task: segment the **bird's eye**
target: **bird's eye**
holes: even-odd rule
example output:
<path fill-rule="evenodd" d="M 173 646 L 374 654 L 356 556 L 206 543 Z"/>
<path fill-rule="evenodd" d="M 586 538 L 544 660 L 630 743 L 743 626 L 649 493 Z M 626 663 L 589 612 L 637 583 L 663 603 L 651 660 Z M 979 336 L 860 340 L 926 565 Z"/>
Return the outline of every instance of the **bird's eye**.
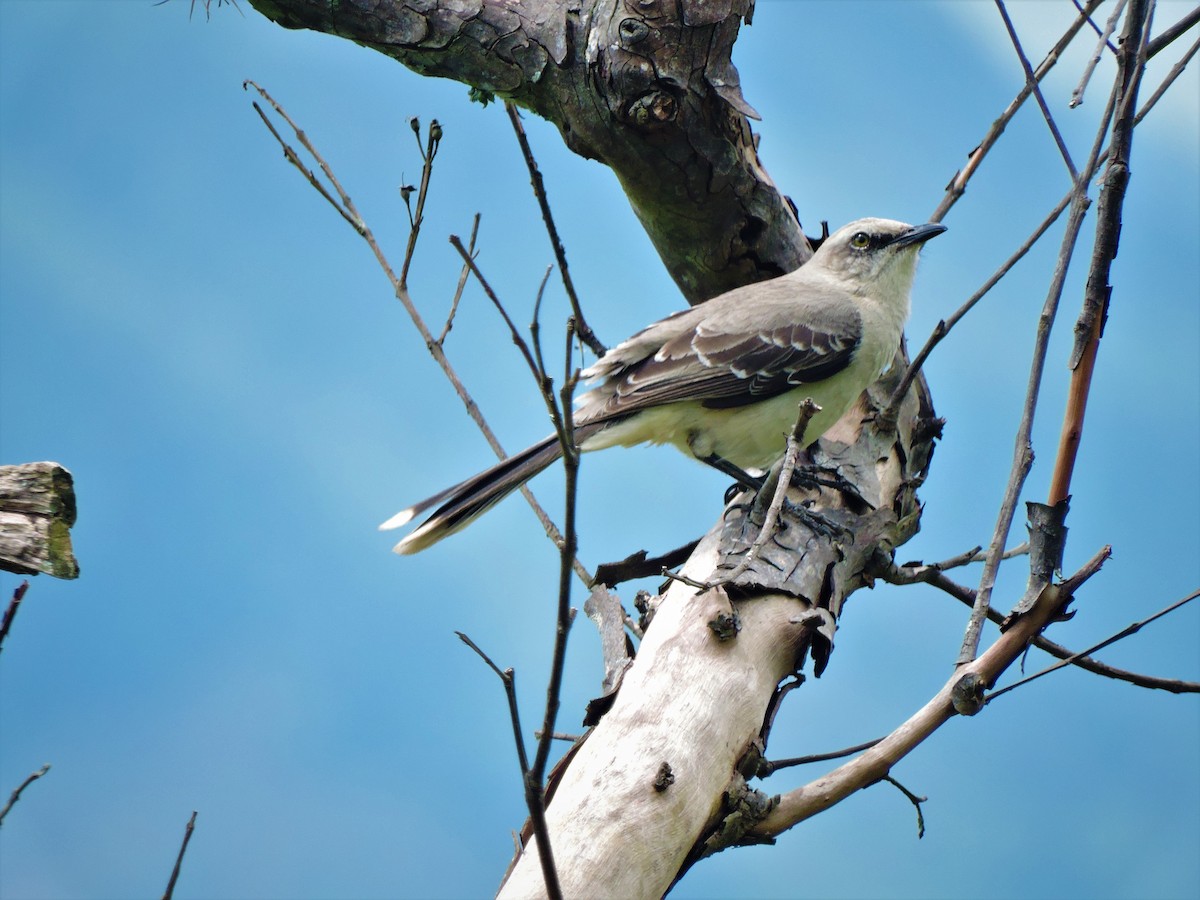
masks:
<path fill-rule="evenodd" d="M 865 250 L 870 246 L 871 242 L 870 236 L 864 232 L 856 232 L 851 238 L 849 243 L 851 247 L 857 250 Z"/>

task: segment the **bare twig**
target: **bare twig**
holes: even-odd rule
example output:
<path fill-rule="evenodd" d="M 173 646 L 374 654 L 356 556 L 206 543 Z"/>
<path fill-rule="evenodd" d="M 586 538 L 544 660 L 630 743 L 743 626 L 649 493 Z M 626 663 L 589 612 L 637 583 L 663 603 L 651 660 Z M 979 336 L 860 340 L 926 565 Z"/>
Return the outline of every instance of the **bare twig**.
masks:
<path fill-rule="evenodd" d="M 45 775 L 51 768 L 50 764 L 44 764 L 40 769 L 33 772 L 25 778 L 23 782 L 12 792 L 8 800 L 0 811 L 0 825 L 8 813 L 15 804 L 20 798 L 24 790 L 31 784 Z"/>
<path fill-rule="evenodd" d="M 938 322 L 930 336 L 910 364 L 893 393 L 885 410 L 879 415 L 883 421 L 894 421 L 900 406 L 917 375 L 933 350 L 962 318 L 974 308 L 1029 251 L 1054 223 L 1069 204 L 1075 193 L 1074 188 L 1054 207 L 1014 253 L 994 272 L 992 276 L 949 317 Z"/>
<path fill-rule="evenodd" d="M 602 356 L 606 350 L 586 321 L 571 277 L 565 253 L 550 208 L 543 178 L 533 155 L 516 106 L 510 102 L 505 102 L 505 108 L 520 145 L 521 151 L 531 178 L 531 182 L 546 228 L 575 320 L 576 335 L 598 356 Z"/>
<path fill-rule="evenodd" d="M 1200 22 L 1200 6 L 1196 6 L 1175 23 L 1149 42 L 1146 49 L 1146 58 L 1150 59 L 1171 43 Z"/>
<path fill-rule="evenodd" d="M 13 595 L 0 623 L 0 645 L 2 645 L 4 640 L 8 634 L 17 611 L 29 586 L 28 580 L 23 580 L 22 583 L 15 588 Z"/>
<path fill-rule="evenodd" d="M 465 265 L 475 277 L 487 296 L 499 313 L 509 330 L 511 340 L 518 349 L 538 385 L 539 391 L 544 393 L 543 374 L 533 352 L 488 281 L 476 264 L 471 253 L 463 245 L 458 235 L 451 235 L 449 239 L 451 243 L 463 259 Z"/>
<path fill-rule="evenodd" d="M 407 287 L 407 280 L 423 220 L 424 209 L 429 190 L 432 172 L 432 166 L 444 131 L 436 119 L 432 120 L 428 129 L 425 149 L 420 147 L 420 127 L 418 119 L 414 118 L 409 121 L 416 137 L 423 161 L 421 181 L 418 190 L 418 196 L 415 214 L 410 212 L 411 225 L 404 258 L 399 276 L 399 284 L 403 287 Z"/>
<path fill-rule="evenodd" d="M 194 831 L 197 812 L 193 811 L 185 827 L 185 831 L 179 851 L 162 900 L 171 900 L 180 872 L 184 856 Z"/>
<path fill-rule="evenodd" d="M 453 326 L 453 322 L 467 281 L 470 273 L 469 267 L 464 263 L 460 273 L 445 324 L 437 339 L 437 344 L 442 347 Z M 475 252 L 476 244 L 481 217 L 477 212 L 474 217 L 467 249 L 473 259 Z"/>
<path fill-rule="evenodd" d="M 507 454 L 453 367 L 439 342 L 435 338 L 418 310 L 407 288 L 396 275 L 370 228 L 365 224 L 350 198 L 341 187 L 328 165 L 283 109 L 262 87 L 249 80 L 244 85 L 254 87 L 291 127 L 304 147 L 317 161 L 341 199 L 339 204 L 304 165 L 297 165 L 310 184 L 320 192 L 366 241 L 380 267 L 392 286 L 396 298 L 401 302 L 430 353 L 463 403 L 469 416 L 479 429 L 497 457 L 504 459 Z M 534 511 L 547 535 L 556 545 L 561 543 L 563 536 L 527 486 L 521 486 L 520 492 Z M 590 573 L 576 560 L 575 569 L 577 575 L 585 585 L 591 582 Z M 286 154 L 289 149 L 264 115 L 264 123 L 284 148 Z M 422 148 L 426 168 L 433 163 Z"/>
<path fill-rule="evenodd" d="M 503 670 L 464 632 L 455 631 L 456 636 L 479 656 L 501 681 L 505 691 L 521 773 L 523 778 L 529 770 L 528 761 L 520 720 L 518 703 L 515 691 L 515 672 L 511 667 Z"/>
<path fill-rule="evenodd" d="M 1014 446 L 1013 461 L 972 612 L 967 624 L 956 663 L 963 665 L 975 658 L 997 572 L 1021 492 L 1032 463 L 1031 433 L 1039 395 L 1051 330 L 1056 316 L 1068 268 L 1088 205 L 1087 190 L 1091 173 L 1095 171 L 1119 91 L 1119 84 L 1114 84 L 1086 165 L 1072 188 L 1070 213 L 1057 260 L 1038 325 L 1026 397 Z"/>
<path fill-rule="evenodd" d="M 1033 646 L 1059 659 L 1071 659 L 1072 665 L 1101 676 L 1126 682 L 1139 687 L 1176 693 L 1200 693 L 1200 683 L 1159 677 L 1117 668 L 1080 654 L 1039 634 L 1032 642 Z M 968 607 L 972 607 L 975 601 L 976 591 L 952 580 L 942 572 L 930 566 L 898 567 L 894 565 L 872 573 L 888 583 L 901 585 L 921 582 L 937 588 L 958 600 Z M 1006 618 L 1005 614 L 989 607 L 988 620 L 1000 626 Z"/>
<path fill-rule="evenodd" d="M 1200 589 L 1148 617 L 1133 623 L 1118 632 L 1088 648 L 1059 661 L 1038 672 L 1021 679 L 1000 689 L 990 692 L 984 700 L 989 703 L 997 697 L 1068 665 L 1077 663 L 1081 659 L 1133 634 L 1137 633 L 1142 627 L 1172 612 L 1200 596 Z"/>
<path fill-rule="evenodd" d="M 1075 108 L 1082 104 L 1087 84 L 1106 47 L 1116 54 L 1116 48 L 1110 43 L 1109 39 L 1126 4 L 1127 0 L 1118 0 L 1106 23 L 1105 27 L 1100 34 L 1100 39 L 1093 54 L 1086 67 L 1079 83 L 1073 92 L 1069 104 L 1069 108 Z"/>
<path fill-rule="evenodd" d="M 948 334 L 953 327 L 1023 258 L 1069 205 L 1077 193 L 1074 185 L 1047 215 L 1034 231 L 991 277 L 948 318 L 939 322 L 921 349 L 913 359 L 879 418 L 884 421 L 894 421 L 900 404 L 932 351 Z M 1197 40 L 1172 68 L 1135 117 L 1133 123 L 1135 127 L 1146 117 L 1200 49 L 1200 40 Z M 1086 181 L 1090 179 L 1108 159 L 1111 151 L 1106 148 L 1089 168 Z"/>
<path fill-rule="evenodd" d="M 499 677 L 505 690 L 527 805 L 540 857 L 548 896 L 561 900 L 562 894 L 553 860 L 545 817 L 545 803 L 541 780 L 532 777 L 520 722 L 519 709 L 515 689 L 515 671 L 511 668 L 502 670 L 477 644 L 464 633 L 456 631 L 456 635 L 482 659 Z M 545 738 L 545 742 L 550 743 L 552 731 Z"/>
<path fill-rule="evenodd" d="M 764 778 L 781 769 L 842 758 L 868 750 L 884 740 L 882 737 L 836 751 L 791 758 L 775 760 L 764 760 L 760 765 L 757 774 L 759 778 Z"/>
<path fill-rule="evenodd" d="M 927 802 L 928 798 L 915 795 L 896 779 L 889 775 L 885 775 L 882 780 L 892 785 L 902 792 L 914 807 L 916 811 L 917 819 L 918 839 L 923 838 L 925 828 L 922 808 L 921 804 Z"/>
<path fill-rule="evenodd" d="M 1038 84 L 1037 80 L 1008 13 L 1003 0 L 995 0 L 996 5 L 1025 74 L 1027 84 L 1031 89 L 1049 129 L 1064 160 L 1073 182 L 1078 178 L 1078 173 L 1065 143 Z"/>
<path fill-rule="evenodd" d="M 296 138 L 318 163 L 322 171 L 340 197 L 340 201 L 335 199 L 310 169 L 300 159 L 297 153 L 281 136 L 257 102 L 251 102 L 254 108 L 268 129 L 283 149 L 286 159 L 302 173 L 311 186 L 319 192 L 360 235 L 367 237 L 365 225 L 330 169 L 302 131 L 279 104 L 260 86 L 252 80 L 245 80 L 242 88 L 247 91 L 251 86 L 269 103 L 277 114 L 291 127 Z"/>
<path fill-rule="evenodd" d="M 960 555 L 943 561 L 930 564 L 931 567 L 939 571 L 944 571 L 964 566 L 973 563 L 985 561 L 986 557 L 982 547 L 978 546 L 972 550 Z M 1006 560 L 1027 554 L 1030 548 L 1027 541 L 1007 550 L 1002 554 L 1001 559 Z"/>
<path fill-rule="evenodd" d="M 1088 23 L 1096 34 L 1099 35 L 1103 34 L 1102 30 L 1089 16 Z M 1072 0 L 1073 5 L 1082 13 L 1084 10 L 1080 0 Z M 1115 55 L 1117 51 L 1116 47 L 1108 40 L 1107 45 L 1108 49 Z"/>
<path fill-rule="evenodd" d="M 996 143 L 1010 121 L 1032 92 L 1032 88 L 1028 80 L 1011 103 L 994 122 L 977 147 L 968 154 L 968 162 L 951 180 L 947 186 L 945 195 L 930 217 L 930 221 L 940 222 L 949 210 L 963 194 L 971 177 L 991 148 Z M 1064 50 L 1100 4 L 1102 0 L 1089 0 L 1078 16 L 1047 55 L 1034 72 L 1034 83 L 1040 82 L 1055 64 Z"/>

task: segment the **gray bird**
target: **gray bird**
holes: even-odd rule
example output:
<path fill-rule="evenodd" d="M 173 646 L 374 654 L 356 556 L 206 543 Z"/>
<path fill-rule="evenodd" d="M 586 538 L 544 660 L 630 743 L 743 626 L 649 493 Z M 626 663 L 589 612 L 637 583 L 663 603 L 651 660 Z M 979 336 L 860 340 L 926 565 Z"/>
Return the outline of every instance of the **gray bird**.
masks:
<path fill-rule="evenodd" d="M 821 408 L 806 425 L 809 444 L 829 430 L 893 361 L 908 316 L 918 254 L 923 243 L 946 230 L 942 224 L 909 225 L 888 219 L 866 218 L 848 224 L 828 237 L 805 265 L 781 277 L 741 287 L 656 322 L 607 352 L 580 376 L 597 384 L 579 398 L 574 417 L 576 443 L 583 452 L 642 443 L 669 444 L 726 472 L 767 467 L 782 455 L 802 401 L 809 397 Z M 482 472 L 398 513 L 379 527 L 384 530 L 400 527 L 436 505 L 431 515 L 393 548 L 402 555 L 419 552 L 462 528 L 561 456 L 559 439 L 553 435 Z"/>

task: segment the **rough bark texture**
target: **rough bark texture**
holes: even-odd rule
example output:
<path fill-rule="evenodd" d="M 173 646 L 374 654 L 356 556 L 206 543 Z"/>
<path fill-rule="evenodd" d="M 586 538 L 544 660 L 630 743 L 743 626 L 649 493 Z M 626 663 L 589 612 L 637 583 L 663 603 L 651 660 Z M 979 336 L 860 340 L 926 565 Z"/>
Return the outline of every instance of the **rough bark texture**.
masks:
<path fill-rule="evenodd" d="M 421 74 L 451 78 L 510 100 L 555 124 L 571 150 L 611 167 L 673 278 L 693 304 L 736 287 L 793 271 L 812 254 L 789 200 L 781 195 L 760 162 L 747 116 L 758 117 L 744 99 L 730 54 L 742 20 L 752 10 L 752 0 L 585 0 L 581 2 L 478 0 L 340 0 L 250 0 L 255 8 L 284 27 L 312 29 L 341 36 L 390 56 Z"/>
<path fill-rule="evenodd" d="M 19 574 L 36 574 L 42 572 L 66 579 L 78 578 L 79 568 L 72 551 L 70 529 L 76 518 L 75 498 L 71 473 L 55 462 L 37 462 L 11 466 L 0 466 L 0 568 Z"/>

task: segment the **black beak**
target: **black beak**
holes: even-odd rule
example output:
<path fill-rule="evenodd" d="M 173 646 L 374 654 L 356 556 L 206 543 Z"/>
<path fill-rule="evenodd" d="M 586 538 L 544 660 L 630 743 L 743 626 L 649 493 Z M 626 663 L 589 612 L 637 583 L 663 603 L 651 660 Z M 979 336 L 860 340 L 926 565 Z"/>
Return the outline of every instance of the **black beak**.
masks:
<path fill-rule="evenodd" d="M 947 227 L 939 223 L 929 223 L 915 226 L 897 236 L 890 242 L 892 246 L 901 247 L 923 243 L 946 231 Z"/>

